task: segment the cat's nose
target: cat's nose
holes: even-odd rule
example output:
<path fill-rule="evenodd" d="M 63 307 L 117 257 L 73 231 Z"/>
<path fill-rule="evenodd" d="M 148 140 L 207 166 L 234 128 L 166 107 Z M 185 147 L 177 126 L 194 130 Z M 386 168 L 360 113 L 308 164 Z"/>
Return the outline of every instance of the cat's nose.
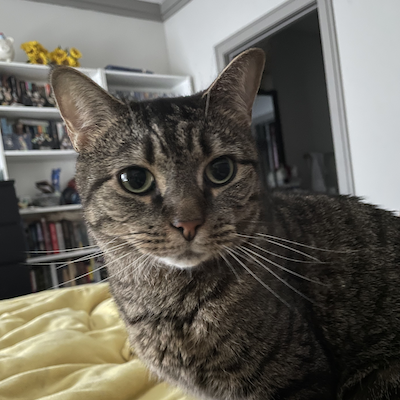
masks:
<path fill-rule="evenodd" d="M 195 237 L 197 230 L 198 227 L 202 225 L 204 221 L 200 219 L 196 219 L 198 220 L 186 221 L 176 221 L 172 223 L 173 226 L 179 230 L 180 230 L 182 234 L 187 241 L 191 241 Z"/>

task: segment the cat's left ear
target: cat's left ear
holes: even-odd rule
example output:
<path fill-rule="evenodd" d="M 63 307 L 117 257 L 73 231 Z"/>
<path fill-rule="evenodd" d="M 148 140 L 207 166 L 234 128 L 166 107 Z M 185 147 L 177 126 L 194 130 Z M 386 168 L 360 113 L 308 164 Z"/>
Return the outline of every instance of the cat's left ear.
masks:
<path fill-rule="evenodd" d="M 203 96 L 207 98 L 209 105 L 227 111 L 231 110 L 236 117 L 240 116 L 244 117 L 245 121 L 250 124 L 251 120 L 252 107 L 260 85 L 266 59 L 264 51 L 258 48 L 252 48 L 247 50 L 235 57 L 206 91 Z"/>
<path fill-rule="evenodd" d="M 85 75 L 72 68 L 64 66 L 54 68 L 50 77 L 50 81 L 56 101 L 62 117 L 65 122 L 69 136 L 74 147 L 77 152 L 88 151 L 94 148 L 94 144 L 97 138 L 106 132 L 111 127 L 118 114 L 118 110 L 125 106 L 109 94 L 103 89 Z"/>

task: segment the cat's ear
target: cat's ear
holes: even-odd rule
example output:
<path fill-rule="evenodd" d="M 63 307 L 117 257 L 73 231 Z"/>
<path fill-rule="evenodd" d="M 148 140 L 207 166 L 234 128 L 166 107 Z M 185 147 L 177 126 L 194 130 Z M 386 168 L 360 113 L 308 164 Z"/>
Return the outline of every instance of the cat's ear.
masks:
<path fill-rule="evenodd" d="M 238 115 L 242 115 L 249 124 L 251 121 L 251 115 L 253 103 L 258 91 L 260 85 L 265 63 L 265 54 L 263 50 L 256 48 L 252 48 L 247 50 L 235 57 L 206 91 L 203 96 L 208 97 L 207 105 L 215 104 L 225 108 L 230 107 Z"/>
<path fill-rule="evenodd" d="M 116 110 L 124 105 L 111 96 L 103 89 L 85 75 L 69 67 L 61 66 L 56 68 L 51 72 L 50 81 L 56 102 L 62 117 L 66 124 L 67 130 L 72 143 L 76 151 L 79 152 L 93 148 L 96 139 L 109 129 L 117 115 Z"/>

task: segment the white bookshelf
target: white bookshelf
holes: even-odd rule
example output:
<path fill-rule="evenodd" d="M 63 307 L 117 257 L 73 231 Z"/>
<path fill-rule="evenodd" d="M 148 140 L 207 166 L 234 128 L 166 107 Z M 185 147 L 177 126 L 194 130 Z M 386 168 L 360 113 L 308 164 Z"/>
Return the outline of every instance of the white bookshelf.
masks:
<path fill-rule="evenodd" d="M 78 211 L 82 210 L 82 205 L 78 204 L 71 204 L 67 205 L 63 205 L 50 207 L 29 207 L 24 209 L 20 209 L 20 215 L 25 216 L 31 216 L 36 215 L 53 213 L 60 212 Z"/>
<path fill-rule="evenodd" d="M 63 160 L 71 160 L 75 162 L 77 155 L 76 150 L 60 150 L 56 149 L 54 150 L 36 150 L 24 151 L 14 150 L 4 151 L 4 153 L 7 163 L 22 162 L 41 162 Z"/>
<path fill-rule="evenodd" d="M 27 264 L 31 265 L 43 263 L 49 263 L 57 261 L 64 260 L 75 259 L 77 262 L 81 258 L 94 254 L 98 254 L 100 249 L 96 247 L 91 247 L 87 249 L 83 248 L 77 250 L 71 251 L 64 251 L 59 253 L 53 254 L 43 255 L 27 258 L 26 263 Z"/>
<path fill-rule="evenodd" d="M 60 185 L 62 189 L 66 187 L 68 182 L 75 175 L 75 165 L 77 154 L 74 150 L 40 150 L 20 151 L 14 150 L 4 151 L 2 139 L 0 142 L 0 169 L 5 180 L 14 180 L 18 198 L 28 196 L 33 197 L 39 193 L 35 187 L 35 182 L 43 180 L 50 181 L 52 168 L 61 168 Z M 79 70 L 105 89 L 110 91 L 121 90 L 180 95 L 192 95 L 192 88 L 191 79 L 186 76 L 178 76 L 112 71 L 101 69 L 79 68 Z M 48 66 L 19 63 L 0 62 L 0 75 L 13 75 L 18 79 L 42 85 L 48 82 L 50 70 Z M 11 121 L 20 119 L 61 120 L 60 112 L 55 108 L 47 107 L 13 106 L 0 106 L 0 118 L 6 118 Z M 100 250 L 96 247 L 92 247 L 69 251 L 65 251 L 55 254 L 44 254 L 28 258 L 27 263 L 31 265 L 38 263 L 51 263 L 61 260 L 73 259 L 77 261 L 83 257 L 93 255 Z M 64 213 L 76 213 L 82 210 L 81 205 L 65 205 L 52 207 L 31 207 L 20 210 L 20 216 L 28 221 L 40 218 L 44 216 L 65 215 Z M 53 287 L 58 287 L 55 263 L 44 266 L 50 268 L 52 277 Z"/>

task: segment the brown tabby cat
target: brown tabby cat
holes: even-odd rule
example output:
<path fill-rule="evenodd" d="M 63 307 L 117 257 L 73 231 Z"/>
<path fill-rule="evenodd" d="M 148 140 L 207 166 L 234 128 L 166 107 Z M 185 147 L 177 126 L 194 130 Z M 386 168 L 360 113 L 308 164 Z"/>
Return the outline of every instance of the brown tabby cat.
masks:
<path fill-rule="evenodd" d="M 257 170 L 257 152 L 250 131 L 252 104 L 257 92 L 264 65 L 264 52 L 252 48 L 238 56 L 206 91 L 187 97 L 154 100 L 126 105 L 115 99 L 85 76 L 67 66 L 54 69 L 51 80 L 57 102 L 75 148 L 78 152 L 77 179 L 88 225 L 107 258 L 112 292 L 128 330 L 132 346 L 149 368 L 160 377 L 203 399 L 224 400 L 400 399 L 400 219 L 390 213 L 362 203 L 354 197 L 286 193 L 266 194 L 261 190 Z"/>

